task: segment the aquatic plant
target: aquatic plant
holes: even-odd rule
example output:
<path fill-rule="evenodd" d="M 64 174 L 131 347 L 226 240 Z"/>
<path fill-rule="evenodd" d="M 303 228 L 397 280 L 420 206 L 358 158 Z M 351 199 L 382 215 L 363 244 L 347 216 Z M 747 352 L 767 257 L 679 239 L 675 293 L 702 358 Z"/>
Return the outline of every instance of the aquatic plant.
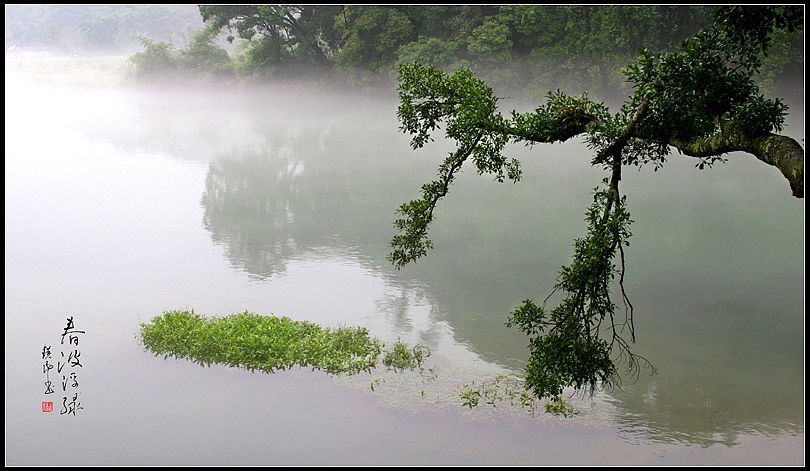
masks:
<path fill-rule="evenodd" d="M 297 321 L 289 318 L 245 312 L 222 317 L 207 317 L 192 311 L 167 311 L 146 323 L 141 323 L 138 340 L 153 355 L 188 360 L 201 366 L 222 365 L 267 373 L 299 367 L 321 370 L 331 375 L 353 375 L 363 372 L 369 373 L 380 364 L 397 374 L 407 370 L 418 372 L 423 384 L 436 380 L 436 371 L 423 365 L 432 352 L 428 347 L 420 345 L 411 346 L 399 339 L 387 351 L 383 342 L 370 336 L 367 328 L 342 326 L 335 328 L 327 328 L 308 321 Z M 525 379 L 510 375 L 499 375 L 491 380 L 473 381 L 457 388 L 454 395 L 462 400 L 462 405 L 471 409 L 484 404 L 492 407 L 507 406 L 523 408 L 534 414 L 537 409 L 536 400 L 524 388 Z M 546 412 L 571 417 L 578 412 L 559 395 L 546 404 Z M 375 391 L 386 382 L 385 376 L 371 380 L 371 390 Z M 425 398 L 425 390 L 421 389 L 421 396 Z"/>
<path fill-rule="evenodd" d="M 412 370 L 421 367 L 425 359 L 430 353 L 429 348 L 419 345 L 410 347 L 399 339 L 394 345 L 392 349 L 384 354 L 382 362 L 387 367 L 396 371 L 400 371 L 406 369 Z"/>
<path fill-rule="evenodd" d="M 146 349 L 158 356 L 185 359 L 204 366 L 219 364 L 268 373 L 292 368 L 296 366 L 322 370 L 329 374 L 353 374 L 369 371 L 377 365 L 378 358 L 382 351 L 382 343 L 377 339 L 370 337 L 367 328 L 345 326 L 334 328 L 326 328 L 307 321 L 296 321 L 289 318 L 264 315 L 247 312 L 221 317 L 208 318 L 192 311 L 168 311 L 146 323 L 140 323 L 140 341 Z"/>

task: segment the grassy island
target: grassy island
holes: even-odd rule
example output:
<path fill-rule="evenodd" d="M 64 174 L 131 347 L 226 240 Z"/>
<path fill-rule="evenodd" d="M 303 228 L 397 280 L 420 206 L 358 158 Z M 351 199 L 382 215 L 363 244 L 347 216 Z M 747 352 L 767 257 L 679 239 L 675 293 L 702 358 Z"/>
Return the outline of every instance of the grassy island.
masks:
<path fill-rule="evenodd" d="M 391 350 L 384 352 L 384 345 L 380 340 L 370 337 L 368 330 L 362 327 L 350 327 L 326 328 L 307 321 L 296 321 L 289 318 L 263 315 L 247 312 L 221 317 L 208 318 L 192 311 L 168 311 L 140 325 L 140 340 L 146 349 L 158 356 L 186 359 L 204 366 L 219 364 L 268 373 L 298 366 L 321 370 L 333 375 L 367 372 L 376 367 L 381 355 L 383 364 L 390 369 L 418 368 L 429 352 L 422 346 L 409 347 L 398 340 Z"/>

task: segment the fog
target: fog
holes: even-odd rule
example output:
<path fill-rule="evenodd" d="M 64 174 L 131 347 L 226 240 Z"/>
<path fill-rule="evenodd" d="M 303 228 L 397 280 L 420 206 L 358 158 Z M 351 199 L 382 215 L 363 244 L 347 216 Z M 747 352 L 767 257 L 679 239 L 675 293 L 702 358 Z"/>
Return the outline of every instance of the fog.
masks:
<path fill-rule="evenodd" d="M 570 257 L 574 240 L 585 234 L 584 213 L 604 172 L 590 166 L 591 154 L 581 141 L 506 149 L 523 163 L 523 181 L 500 184 L 467 168 L 441 203 L 430 235 L 436 248 L 416 264 L 396 271 L 386 259 L 398 205 L 416 197 L 454 144 L 440 140 L 414 151 L 398 128 L 396 94 L 334 93 L 308 83 L 253 87 L 143 87 L 124 83 L 89 86 L 94 79 L 52 62 L 22 65 L 6 62 L 6 465 L 709 465 L 804 464 L 804 202 L 793 197 L 779 171 L 739 152 L 726 163 L 700 172 L 691 159 L 674 153 L 662 170 L 625 171 L 623 187 L 634 222 L 627 257 L 627 289 L 636 310 L 636 352 L 650 359 L 658 370 L 593 398 L 569 398 L 581 413 L 570 419 L 511 406 L 465 408 L 458 394 L 465 388 L 521 371 L 528 357 L 526 336 L 503 326 L 507 316 L 524 298 L 544 299 Z M 331 325 L 360 325 L 389 343 L 399 339 L 431 347 L 430 374 L 379 372 L 347 378 L 302 369 L 267 375 L 152 356 L 137 343 L 138 324 L 173 309 L 190 309 L 213 317 L 249 310 Z M 43 413 L 42 347 L 58 342 L 68 316 L 84 331 L 80 377 L 83 409 L 74 414 Z M 792 103 L 785 133 L 804 143 L 803 92 L 801 102 Z M 504 99 L 503 113 L 535 104 Z"/>

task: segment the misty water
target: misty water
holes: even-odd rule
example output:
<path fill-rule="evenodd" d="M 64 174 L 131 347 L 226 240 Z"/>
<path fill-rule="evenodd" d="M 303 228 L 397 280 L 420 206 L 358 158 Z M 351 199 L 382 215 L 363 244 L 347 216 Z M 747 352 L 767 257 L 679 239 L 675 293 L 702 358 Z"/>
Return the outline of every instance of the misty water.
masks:
<path fill-rule="evenodd" d="M 441 203 L 430 235 L 436 247 L 425 258 L 398 271 L 386 260 L 397 206 L 417 197 L 453 144 L 439 141 L 415 151 L 398 128 L 395 97 L 336 96 L 304 88 L 193 91 L 43 86 L 6 76 L 5 247 L 6 465 L 661 465 L 804 464 L 804 200 L 794 198 L 779 171 L 744 154 L 731 154 L 727 163 L 700 172 L 692 159 L 674 153 L 663 169 L 626 170 L 622 184 L 634 223 L 627 253 L 626 290 L 634 308 L 637 341 L 632 348 L 657 367 L 591 398 L 568 397 L 580 414 L 567 418 L 507 403 L 466 408 L 459 394 L 506 374 L 519 374 L 528 356 L 526 335 L 503 326 L 509 313 L 527 297 L 541 302 L 552 289 L 560 267 L 570 261 L 574 239 L 585 235 L 584 213 L 604 172 L 590 167 L 590 153 L 581 141 L 506 149 L 524 164 L 522 182 L 500 184 L 468 167 Z M 425 371 L 396 374 L 382 367 L 370 374 L 339 378 L 305 368 L 266 374 L 154 356 L 138 343 L 139 325 L 168 310 L 187 310 L 214 317 L 247 311 L 337 326 L 362 326 L 389 345 L 399 339 L 431 348 Z M 46 396 L 43 347 L 50 346 L 53 364 L 66 362 L 60 340 L 69 317 L 81 332 L 81 367 L 72 367 L 79 385 L 63 388 L 61 375 L 49 372 L 56 393 Z M 803 108 L 793 108 L 785 133 L 804 142 Z M 75 390 L 81 408 L 62 414 L 63 398 Z M 505 100 L 503 112 L 529 106 Z M 43 401 L 54 401 L 54 412 L 42 412 Z"/>

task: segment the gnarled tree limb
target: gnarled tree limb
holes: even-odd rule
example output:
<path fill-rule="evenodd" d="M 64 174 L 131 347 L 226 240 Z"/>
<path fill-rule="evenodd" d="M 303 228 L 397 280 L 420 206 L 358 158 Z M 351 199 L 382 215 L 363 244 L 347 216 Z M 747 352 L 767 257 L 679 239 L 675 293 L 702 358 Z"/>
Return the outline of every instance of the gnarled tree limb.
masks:
<path fill-rule="evenodd" d="M 777 168 L 789 182 L 794 197 L 803 198 L 804 192 L 804 175 L 803 171 L 804 157 L 804 149 L 794 139 L 784 136 L 770 133 L 754 137 L 747 136 L 730 121 L 721 123 L 721 132 L 708 137 L 687 142 L 683 142 L 673 139 L 668 143 L 686 155 L 696 157 L 704 157 L 738 151 L 749 153 L 761 161 Z"/>

